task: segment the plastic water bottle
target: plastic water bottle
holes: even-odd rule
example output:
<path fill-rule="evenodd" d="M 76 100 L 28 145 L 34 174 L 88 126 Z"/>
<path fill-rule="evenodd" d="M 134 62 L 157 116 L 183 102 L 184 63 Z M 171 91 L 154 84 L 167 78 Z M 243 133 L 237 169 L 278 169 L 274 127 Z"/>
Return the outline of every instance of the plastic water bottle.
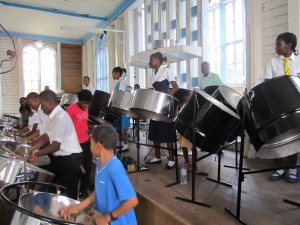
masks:
<path fill-rule="evenodd" d="M 184 164 L 181 169 L 181 184 L 187 184 L 187 170 Z"/>

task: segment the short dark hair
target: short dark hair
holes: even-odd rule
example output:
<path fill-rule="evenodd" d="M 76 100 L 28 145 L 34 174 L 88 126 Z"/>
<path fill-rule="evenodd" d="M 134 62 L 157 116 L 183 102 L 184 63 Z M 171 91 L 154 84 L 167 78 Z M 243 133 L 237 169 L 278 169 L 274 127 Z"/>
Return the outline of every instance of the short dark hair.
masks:
<path fill-rule="evenodd" d="M 210 67 L 210 63 L 206 61 L 202 62 L 201 66 L 205 66 L 205 65 Z"/>
<path fill-rule="evenodd" d="M 90 81 L 90 77 L 89 76 L 85 76 L 82 78 L 87 79 Z"/>
<path fill-rule="evenodd" d="M 82 90 L 77 93 L 77 97 L 79 101 L 82 101 L 91 102 L 93 97 L 92 93 L 87 89 L 84 89 Z"/>
<path fill-rule="evenodd" d="M 27 104 L 22 104 L 19 109 L 20 114 L 21 113 L 26 111 L 30 113 L 32 112 L 32 111 L 29 105 Z"/>
<path fill-rule="evenodd" d="M 119 67 L 115 67 L 112 71 L 112 72 L 116 72 L 120 73 L 121 77 L 124 72 L 126 75 L 126 69 L 124 68 Z"/>
<path fill-rule="evenodd" d="M 151 58 L 156 58 L 160 60 L 160 64 L 162 64 L 164 61 L 167 62 L 167 57 L 164 57 L 162 53 L 160 52 L 155 52 L 157 53 L 153 53 L 150 57 Z"/>
<path fill-rule="evenodd" d="M 34 99 L 38 99 L 39 98 L 39 94 L 35 92 L 31 92 L 27 95 L 26 100 Z"/>
<path fill-rule="evenodd" d="M 105 124 L 100 124 L 102 125 L 97 125 L 93 130 L 91 136 L 91 137 L 94 141 L 99 142 L 107 149 L 113 150 L 116 146 L 118 142 L 118 135 L 116 131 L 111 125 Z"/>
<path fill-rule="evenodd" d="M 295 34 L 288 32 L 284 32 L 286 33 L 283 33 L 279 35 L 278 35 L 276 40 L 281 40 L 285 42 L 287 44 L 291 43 L 291 50 L 294 52 L 297 50 L 295 49 L 297 45 L 297 38 Z"/>
<path fill-rule="evenodd" d="M 57 104 L 58 102 L 57 96 L 53 91 L 49 90 L 45 90 L 41 92 L 39 96 L 40 98 L 40 99 L 48 101 L 52 101 Z"/>

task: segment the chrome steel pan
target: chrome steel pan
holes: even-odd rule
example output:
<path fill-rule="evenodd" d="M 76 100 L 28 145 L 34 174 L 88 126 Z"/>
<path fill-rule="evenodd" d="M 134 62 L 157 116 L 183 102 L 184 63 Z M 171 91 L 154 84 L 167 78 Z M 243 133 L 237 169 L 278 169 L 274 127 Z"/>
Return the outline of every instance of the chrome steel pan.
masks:
<path fill-rule="evenodd" d="M 0 158 L 3 157 L 7 157 L 11 156 L 11 154 L 1 147 L 1 145 L 3 145 L 7 148 L 13 152 L 17 151 L 18 150 L 25 150 L 25 146 L 24 145 L 20 145 L 18 142 L 14 141 L 9 138 L 6 138 L 6 141 L 3 137 L 0 141 Z M 42 166 L 49 165 L 51 161 L 49 157 L 45 155 L 46 156 L 41 156 L 32 164 L 35 166 Z M 24 157 L 22 156 L 18 156 L 18 159 L 22 161 L 24 161 Z"/>
<path fill-rule="evenodd" d="M 3 158 L 0 158 L 0 180 L 7 183 L 12 183 L 25 181 L 25 175 L 24 162 L 18 159 L 8 158 L 1 157 Z M 54 174 L 35 166 L 28 163 L 26 163 L 27 177 L 27 181 L 36 181 L 47 182 L 51 182 L 54 177 Z"/>
<path fill-rule="evenodd" d="M 37 193 L 25 193 L 20 197 L 18 207 L 15 208 L 21 212 L 16 211 L 12 220 L 11 225 L 36 225 L 45 224 L 41 221 L 46 221 L 46 225 L 59 224 L 79 224 L 92 225 L 94 220 L 92 216 L 101 215 L 98 211 L 89 208 L 82 211 L 75 215 L 73 215 L 69 221 L 64 220 L 60 215 L 62 209 L 68 206 L 79 204 L 80 202 L 69 198 L 64 196 L 43 192 Z"/>
<path fill-rule="evenodd" d="M 174 97 L 164 93 L 152 90 L 144 89 L 139 89 L 135 91 L 134 98 L 131 105 L 130 110 L 138 114 L 143 117 L 152 119 L 152 120 L 164 122 L 168 123 L 172 123 L 176 115 L 177 109 L 178 104 L 179 106 L 178 100 L 174 98 Z"/>
<path fill-rule="evenodd" d="M 108 106 L 111 110 L 128 116 L 132 118 L 137 118 L 137 114 L 130 110 L 131 105 L 134 98 L 134 95 L 128 92 L 125 92 L 120 90 L 118 91 L 113 92 L 109 101 Z"/>
<path fill-rule="evenodd" d="M 64 94 L 63 94 L 61 98 L 60 105 L 64 108 L 66 108 L 72 104 L 76 103 L 78 101 L 77 94 L 71 93 L 66 93 Z"/>

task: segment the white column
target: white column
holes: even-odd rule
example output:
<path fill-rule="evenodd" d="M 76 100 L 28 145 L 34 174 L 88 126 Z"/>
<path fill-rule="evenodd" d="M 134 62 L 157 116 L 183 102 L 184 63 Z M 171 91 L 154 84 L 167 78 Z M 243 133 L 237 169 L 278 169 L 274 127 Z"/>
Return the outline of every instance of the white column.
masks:
<path fill-rule="evenodd" d="M 60 90 L 62 89 L 61 80 L 61 43 L 57 42 L 56 47 L 57 51 L 56 52 L 56 90 Z"/>

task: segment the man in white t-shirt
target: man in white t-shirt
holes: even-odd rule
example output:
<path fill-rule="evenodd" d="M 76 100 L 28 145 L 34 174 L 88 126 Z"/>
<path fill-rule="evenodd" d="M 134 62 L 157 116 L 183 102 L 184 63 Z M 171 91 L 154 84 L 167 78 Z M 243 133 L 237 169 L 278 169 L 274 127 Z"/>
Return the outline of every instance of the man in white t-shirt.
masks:
<path fill-rule="evenodd" d="M 82 89 L 87 89 L 88 90 L 93 94 L 95 90 L 95 89 L 90 83 L 90 78 L 88 76 L 84 76 L 82 82 L 83 80 L 83 86 L 84 88 Z"/>
<path fill-rule="evenodd" d="M 31 147 L 28 151 L 33 151 L 40 148 L 49 142 L 49 145 L 48 145 L 32 155 L 28 162 L 33 162 L 40 156 L 51 154 L 53 155 L 49 169 L 53 173 L 55 174 L 54 183 L 56 183 L 65 186 L 68 190 L 67 196 L 74 199 L 77 199 L 81 160 L 82 156 L 82 152 L 72 120 L 66 111 L 62 109 L 58 102 L 56 94 L 50 90 L 45 90 L 39 94 L 42 109 L 45 114 L 49 116 L 50 122 L 50 127 L 46 135 Z"/>

